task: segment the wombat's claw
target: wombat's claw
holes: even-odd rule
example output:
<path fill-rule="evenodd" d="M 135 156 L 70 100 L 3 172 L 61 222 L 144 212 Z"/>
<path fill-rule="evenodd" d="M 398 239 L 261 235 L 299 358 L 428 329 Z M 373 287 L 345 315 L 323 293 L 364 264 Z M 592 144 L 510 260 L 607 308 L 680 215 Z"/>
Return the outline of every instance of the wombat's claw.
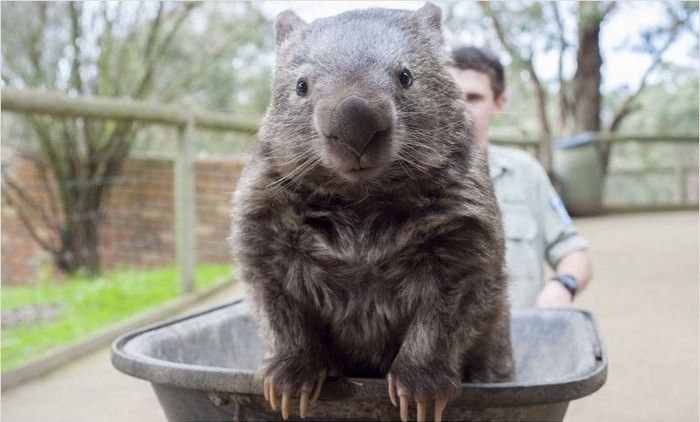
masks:
<path fill-rule="evenodd" d="M 445 408 L 447 404 L 447 399 L 436 399 L 435 404 L 434 417 L 434 421 L 437 422 L 441 422 L 442 420 L 442 415 Z"/>
<path fill-rule="evenodd" d="M 300 395 L 299 411 L 301 418 L 305 418 L 310 404 L 317 400 L 320 394 L 324 382 L 327 374 L 325 370 L 320 372 L 317 378 L 313 381 L 304 383 L 301 388 Z M 266 401 L 268 401 L 273 410 L 277 411 L 277 398 L 274 383 L 270 377 L 266 377 L 263 382 L 263 394 Z M 281 411 L 283 419 L 288 419 L 290 412 L 289 407 L 291 392 L 287 390 L 282 392 L 281 405 Z"/>
<path fill-rule="evenodd" d="M 398 395 L 399 399 L 400 417 L 403 422 L 408 422 L 408 408 L 410 397 L 410 395 L 398 385 L 390 373 L 387 377 L 388 391 L 391 403 L 396 407 L 397 403 L 396 396 Z M 441 422 L 443 413 L 447 403 L 447 399 L 436 397 L 434 409 L 434 421 Z M 416 420 L 419 422 L 425 422 L 426 418 L 426 401 L 416 399 Z"/>
<path fill-rule="evenodd" d="M 388 374 L 387 377 L 388 392 L 390 400 L 393 406 L 397 407 L 396 396 L 396 385 L 391 374 Z"/>
<path fill-rule="evenodd" d="M 321 389 L 326 377 L 326 371 L 322 371 L 319 376 L 316 380 L 312 382 L 308 382 L 304 383 L 301 389 L 300 404 L 300 417 L 305 419 L 309 405 L 310 400 L 312 403 L 316 401 L 320 395 Z M 283 416 L 284 414 L 284 407 L 283 409 Z"/>

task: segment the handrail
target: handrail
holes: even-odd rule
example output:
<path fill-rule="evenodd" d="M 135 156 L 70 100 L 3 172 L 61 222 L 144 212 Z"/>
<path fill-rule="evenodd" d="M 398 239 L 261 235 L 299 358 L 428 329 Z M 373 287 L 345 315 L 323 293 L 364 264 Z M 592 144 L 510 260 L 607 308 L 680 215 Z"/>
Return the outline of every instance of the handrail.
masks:
<path fill-rule="evenodd" d="M 262 116 L 198 109 L 190 109 L 184 105 L 169 104 L 165 105 L 148 101 L 134 100 L 124 97 L 72 96 L 54 91 L 44 91 L 36 89 L 19 89 L 6 87 L 1 90 L 2 109 L 9 111 L 48 114 L 66 117 L 84 117 L 115 120 L 138 120 L 152 123 L 173 125 L 183 127 L 187 124 L 189 114 L 193 112 L 195 126 L 199 128 L 252 133 L 257 131 Z M 616 134 L 601 132 L 594 135 L 599 142 L 699 142 L 699 135 L 676 135 Z M 516 146 L 538 146 L 539 141 L 534 139 L 511 138 L 500 136 L 491 139 L 492 143 Z"/>
<path fill-rule="evenodd" d="M 90 96 L 76 97 L 53 91 L 42 91 L 34 89 L 19 89 L 4 87 L 1 91 L 2 110 L 31 113 L 48 114 L 65 117 L 83 117 L 113 120 L 137 120 L 151 123 L 173 125 L 183 127 L 188 124 L 188 115 L 193 114 L 195 127 L 217 130 L 244 132 L 256 132 L 261 118 L 252 115 L 247 115 L 199 109 L 195 108 L 190 109 L 184 105 L 164 105 L 152 102 L 120 98 Z"/>

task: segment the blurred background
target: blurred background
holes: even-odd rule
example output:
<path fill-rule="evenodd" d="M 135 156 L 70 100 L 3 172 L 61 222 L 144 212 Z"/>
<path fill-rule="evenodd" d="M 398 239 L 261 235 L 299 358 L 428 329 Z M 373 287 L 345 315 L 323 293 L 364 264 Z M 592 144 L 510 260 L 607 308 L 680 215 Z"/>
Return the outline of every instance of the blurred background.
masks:
<path fill-rule="evenodd" d="M 230 197 L 269 99 L 274 54 L 272 22 L 278 12 L 292 7 L 306 21 L 352 9 L 371 7 L 418 9 L 424 2 L 130 2 L 3 2 L 1 6 L 2 86 L 2 354 L 3 392 L 16 399 L 3 418 L 28 420 L 30 388 L 46 370 L 26 372 L 28 368 L 123 321 L 172 303 L 235 287 L 227 241 Z M 559 2 L 533 1 L 475 2 L 435 1 L 443 10 L 443 29 L 449 47 L 472 44 L 493 50 L 506 66 L 509 103 L 492 128 L 492 142 L 520 147 L 536 156 L 549 172 L 582 230 L 599 252 L 595 259 L 597 284 L 607 285 L 585 297 L 583 304 L 602 315 L 603 335 L 632 335 L 637 320 L 646 330 L 651 326 L 639 318 L 617 328 L 603 319 L 607 314 L 621 318 L 618 298 L 634 308 L 662 303 L 656 314 L 674 316 L 667 324 L 655 317 L 659 332 L 680 328 L 688 340 L 676 346 L 679 373 L 691 377 L 680 393 L 679 421 L 697 417 L 697 304 L 698 113 L 699 30 L 698 3 L 677 1 Z M 644 269 L 641 275 L 679 281 L 667 302 L 654 289 L 667 280 L 649 280 L 649 291 L 630 282 L 629 269 L 651 260 L 658 257 L 657 270 Z M 649 421 L 668 409 L 649 407 L 649 412 L 616 414 Z M 600 400 L 580 410 L 579 417 L 600 419 Z M 637 374 L 630 366 L 626 381 L 606 388 L 621 392 Z M 623 297 L 626 288 L 642 290 L 646 296 Z M 89 410 L 65 420 L 89 418 Z M 628 399 L 638 403 L 648 396 L 641 394 Z M 152 396 L 143 408 L 156 406 Z M 657 241 L 659 250 L 644 248 Z"/>

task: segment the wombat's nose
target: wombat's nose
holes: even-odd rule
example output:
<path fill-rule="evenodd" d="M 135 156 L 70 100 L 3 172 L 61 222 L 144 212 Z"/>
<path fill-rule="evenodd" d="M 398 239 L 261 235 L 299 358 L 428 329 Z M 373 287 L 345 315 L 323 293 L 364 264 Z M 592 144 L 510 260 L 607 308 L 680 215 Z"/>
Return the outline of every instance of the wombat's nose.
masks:
<path fill-rule="evenodd" d="M 340 142 L 359 157 L 363 154 L 370 144 L 383 142 L 389 136 L 391 127 L 391 119 L 383 113 L 381 109 L 374 108 L 364 99 L 355 95 L 350 95 L 342 100 L 335 108 L 331 117 L 328 136 L 332 139 Z"/>

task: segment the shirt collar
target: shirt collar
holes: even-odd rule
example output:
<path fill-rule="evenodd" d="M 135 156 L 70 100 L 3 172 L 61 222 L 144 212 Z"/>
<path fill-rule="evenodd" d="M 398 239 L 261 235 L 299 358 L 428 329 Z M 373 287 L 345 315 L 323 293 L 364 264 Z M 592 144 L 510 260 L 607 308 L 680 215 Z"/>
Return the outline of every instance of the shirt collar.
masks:
<path fill-rule="evenodd" d="M 496 146 L 490 145 L 488 147 L 488 156 L 490 176 L 493 179 L 497 178 L 507 171 L 512 167 L 511 164 L 504 155 L 500 153 L 500 147 Z"/>

